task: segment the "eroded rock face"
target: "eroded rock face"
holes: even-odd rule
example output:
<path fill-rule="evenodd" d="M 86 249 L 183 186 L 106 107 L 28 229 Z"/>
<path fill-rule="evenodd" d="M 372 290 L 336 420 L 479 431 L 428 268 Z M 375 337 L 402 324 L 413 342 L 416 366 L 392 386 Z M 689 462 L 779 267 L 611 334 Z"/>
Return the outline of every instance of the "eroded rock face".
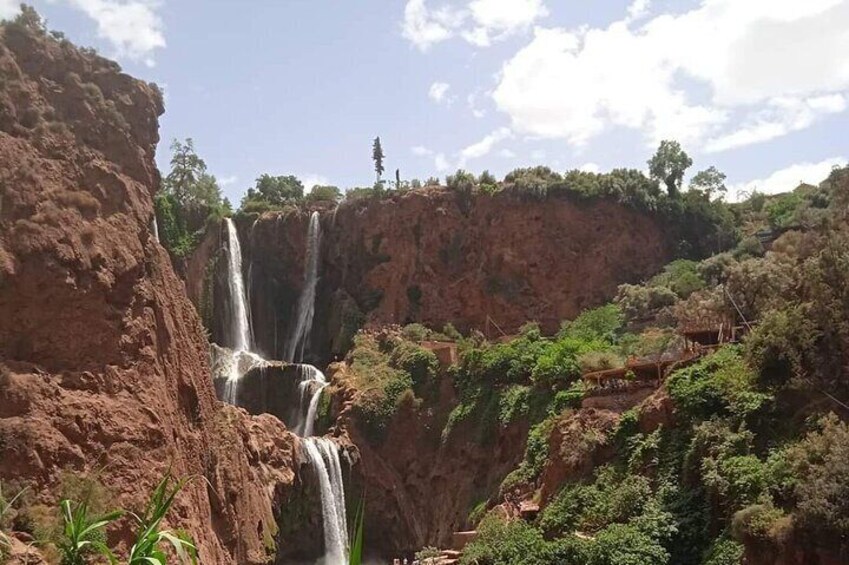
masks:
<path fill-rule="evenodd" d="M 352 468 L 351 481 L 346 487 L 348 497 L 356 501 L 365 497 L 365 546 L 372 554 L 385 558 L 415 551 L 427 545 L 447 547 L 454 532 L 468 528 L 467 519 L 472 509 L 496 494 L 504 477 L 518 465 L 524 454 L 529 425 L 526 421 L 519 421 L 482 435 L 475 421 L 460 423 L 444 440 L 441 434 L 449 413 L 457 403 L 450 380 L 443 379 L 438 402 L 425 408 L 407 402 L 401 403 L 387 428 L 386 436 L 379 441 L 367 436 L 351 402 L 358 393 L 348 382 L 348 367 L 343 363 L 335 363 L 327 370 L 331 381 L 330 392 L 333 396 L 333 412 L 339 414 L 336 426 L 356 448 L 360 461 Z"/>
<path fill-rule="evenodd" d="M 194 480 L 179 496 L 170 519 L 173 525 L 186 528 L 198 541 L 202 563 L 264 563 L 276 533 L 274 510 L 293 479 L 293 440 L 279 421 L 270 417 L 250 418 L 245 412 L 218 404 L 211 384 L 204 332 L 166 253 L 151 235 L 152 197 L 160 182 L 153 158 L 158 136 L 157 118 L 163 111 L 161 96 L 155 88 L 121 73 L 115 64 L 48 37 L 42 32 L 10 24 L 0 28 L 0 479 L 29 484 L 38 503 L 56 505 L 57 481 L 64 470 L 82 474 L 101 468 L 100 479 L 114 493 L 116 505 L 137 509 L 168 468 L 177 476 L 199 475 L 210 481 Z M 127 526 L 114 532 L 115 542 L 127 543 L 131 532 Z"/>
<path fill-rule="evenodd" d="M 493 337 L 512 333 L 529 320 L 537 320 L 548 333 L 556 330 L 563 319 L 570 319 L 582 310 L 609 300 L 620 283 L 637 281 L 651 275 L 671 258 L 671 236 L 654 216 L 605 200 L 583 201 L 562 197 L 542 201 L 524 200 L 508 195 L 478 195 L 467 201 L 447 189 L 428 188 L 377 201 L 345 203 L 335 210 L 322 212 L 321 263 L 310 361 L 325 362 L 346 349 L 345 337 L 362 324 L 374 326 L 420 322 L 439 329 L 449 321 L 462 330 L 478 329 Z M 251 304 L 253 328 L 258 350 L 269 358 L 280 358 L 302 285 L 309 212 L 292 209 L 239 223 Z"/>

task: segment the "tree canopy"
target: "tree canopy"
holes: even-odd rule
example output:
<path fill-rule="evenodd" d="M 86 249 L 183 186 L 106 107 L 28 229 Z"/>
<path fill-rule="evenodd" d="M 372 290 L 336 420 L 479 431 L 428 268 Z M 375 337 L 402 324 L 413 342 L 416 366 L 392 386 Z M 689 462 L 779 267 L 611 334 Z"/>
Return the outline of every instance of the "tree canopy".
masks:
<path fill-rule="evenodd" d="M 670 197 L 675 197 L 679 195 L 685 172 L 693 164 L 693 160 L 681 147 L 677 141 L 663 140 L 654 156 L 648 162 L 651 177 L 665 184 Z"/>
<path fill-rule="evenodd" d="M 183 143 L 176 139 L 171 144 L 172 157 L 170 162 L 171 170 L 162 183 L 165 192 L 173 195 L 181 205 L 199 204 L 214 208 L 220 206 L 222 202 L 220 189 L 215 177 L 207 172 L 206 162 L 196 153 L 192 138 L 187 138 Z"/>
<path fill-rule="evenodd" d="M 690 188 L 702 192 L 710 199 L 716 196 L 722 196 L 727 192 L 727 188 L 725 184 L 726 179 L 726 175 L 713 166 L 699 172 L 691 179 Z"/>
<path fill-rule="evenodd" d="M 329 185 L 315 185 L 305 197 L 306 200 L 312 202 L 338 202 L 342 197 L 342 192 L 338 187 Z"/>
<path fill-rule="evenodd" d="M 242 203 L 243 208 L 250 203 L 260 202 L 273 207 L 282 206 L 288 204 L 296 204 L 304 198 L 304 187 L 301 181 L 293 175 L 286 175 L 274 176 L 267 174 L 263 174 L 255 180 L 255 186 L 248 189 Z"/>

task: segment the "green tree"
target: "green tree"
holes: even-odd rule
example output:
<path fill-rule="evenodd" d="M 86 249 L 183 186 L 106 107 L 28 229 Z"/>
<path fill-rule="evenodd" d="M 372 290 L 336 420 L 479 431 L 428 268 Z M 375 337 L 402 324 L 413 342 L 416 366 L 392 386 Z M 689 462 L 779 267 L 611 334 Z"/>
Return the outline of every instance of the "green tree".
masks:
<path fill-rule="evenodd" d="M 712 165 L 707 169 L 699 172 L 693 177 L 690 183 L 691 190 L 696 190 L 705 194 L 708 199 L 712 199 L 716 196 L 721 197 L 727 192 L 727 187 L 725 183 L 727 176 Z"/>
<path fill-rule="evenodd" d="M 309 202 L 316 202 L 320 201 L 327 202 L 338 202 L 342 197 L 341 191 L 338 187 L 329 185 L 315 185 L 312 189 L 306 196 L 305 199 Z"/>
<path fill-rule="evenodd" d="M 255 187 L 249 188 L 242 204 L 243 209 L 246 203 L 254 201 L 261 201 L 273 206 L 282 206 L 288 204 L 295 204 L 304 198 L 304 187 L 300 180 L 296 177 L 292 175 L 273 176 L 268 174 L 264 174 L 256 179 Z"/>
<path fill-rule="evenodd" d="M 677 141 L 663 140 L 654 156 L 648 162 L 651 177 L 665 184 L 670 197 L 675 197 L 679 195 L 685 172 L 694 162 Z"/>
<path fill-rule="evenodd" d="M 216 208 L 221 205 L 221 193 L 217 181 L 214 176 L 207 173 L 207 167 L 205 161 L 196 154 L 192 138 L 188 138 L 182 143 L 178 140 L 174 139 L 171 145 L 172 157 L 170 162 L 171 170 L 164 180 L 163 185 L 165 192 L 173 195 L 181 205 L 200 204 L 212 208 Z"/>
<path fill-rule="evenodd" d="M 373 145 L 372 156 L 374 163 L 376 175 L 376 183 L 380 183 L 382 175 L 385 170 L 383 162 L 385 156 L 381 144 L 380 138 L 379 136 L 374 139 Z"/>

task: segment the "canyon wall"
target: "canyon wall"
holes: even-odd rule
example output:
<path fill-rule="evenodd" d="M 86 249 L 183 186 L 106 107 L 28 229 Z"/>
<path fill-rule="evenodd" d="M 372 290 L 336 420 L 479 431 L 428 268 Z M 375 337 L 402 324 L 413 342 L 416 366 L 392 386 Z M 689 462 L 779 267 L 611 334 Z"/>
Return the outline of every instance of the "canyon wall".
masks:
<path fill-rule="evenodd" d="M 9 23 L 0 27 L 0 480 L 30 487 L 30 507 L 56 508 L 64 476 L 91 476 L 108 490 L 115 505 L 137 510 L 157 482 L 169 468 L 177 477 L 196 477 L 178 497 L 169 521 L 196 537 L 202 563 L 264 563 L 273 550 L 276 533 L 275 513 L 295 479 L 297 450 L 293 436 L 272 416 L 249 417 L 243 411 L 217 403 L 209 372 L 207 347 L 200 321 L 170 263 L 168 255 L 151 234 L 152 198 L 161 181 L 153 160 L 163 99 L 157 88 L 122 74 L 116 64 L 49 36 L 39 26 Z M 126 520 L 109 534 L 113 543 L 130 544 L 132 526 Z"/>
<path fill-rule="evenodd" d="M 336 209 L 321 211 L 322 234 L 318 294 L 309 360 L 323 364 L 346 350 L 352 333 L 359 327 L 420 322 L 437 329 L 450 322 L 463 331 L 478 329 L 493 338 L 512 333 L 529 320 L 538 321 L 546 332 L 555 332 L 562 321 L 612 298 L 619 284 L 639 281 L 656 273 L 672 257 L 673 237 L 657 216 L 602 199 L 588 200 L 565 197 L 531 200 L 505 194 L 465 196 L 442 188 L 426 188 L 378 200 L 345 202 Z M 258 351 L 271 358 L 281 358 L 302 283 L 309 212 L 294 208 L 253 218 L 236 218 L 242 244 L 255 341 Z M 200 265 L 215 265 L 214 242 L 221 236 L 212 232 L 190 262 L 188 285 L 199 308 L 218 310 L 203 299 Z M 208 294 L 223 291 L 220 275 L 207 280 Z M 220 316 L 209 316 L 213 340 L 222 332 Z"/>

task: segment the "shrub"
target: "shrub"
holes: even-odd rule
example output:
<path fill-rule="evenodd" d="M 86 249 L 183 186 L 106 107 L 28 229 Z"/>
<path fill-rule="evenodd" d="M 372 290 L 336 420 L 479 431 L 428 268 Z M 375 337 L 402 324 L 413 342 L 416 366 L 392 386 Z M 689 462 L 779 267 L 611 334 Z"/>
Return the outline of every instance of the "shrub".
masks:
<path fill-rule="evenodd" d="M 754 389 L 756 377 L 754 372 L 744 360 L 738 347 L 726 346 L 695 364 L 675 372 L 667 379 L 667 388 L 678 409 L 685 415 L 694 419 L 707 419 L 714 415 L 733 415 L 745 417 L 761 408 L 771 397 Z"/>
<path fill-rule="evenodd" d="M 798 207 L 802 204 L 803 200 L 802 195 L 794 191 L 794 192 L 776 196 L 766 207 L 766 212 L 770 225 L 774 228 L 783 228 L 788 227 L 795 222 L 795 213 Z"/>
<path fill-rule="evenodd" d="M 738 542 L 724 537 L 720 537 L 713 541 L 713 542 L 706 552 L 703 561 L 703 565 L 740 565 L 744 551 L 744 546 Z"/>
<path fill-rule="evenodd" d="M 405 339 L 416 342 L 425 341 L 430 338 L 430 330 L 422 324 L 416 323 L 412 323 L 402 327 L 402 335 Z"/>
<path fill-rule="evenodd" d="M 434 381 L 439 367 L 437 356 L 432 352 L 412 343 L 406 342 L 395 347 L 390 356 L 391 365 L 408 373 L 412 381 L 414 389 L 418 391 L 422 390 Z"/>
<path fill-rule="evenodd" d="M 415 559 L 421 563 L 428 559 L 435 559 L 441 556 L 441 551 L 437 548 L 430 546 L 428 546 L 415 553 Z"/>
<path fill-rule="evenodd" d="M 588 341 L 601 340 L 612 344 L 617 342 L 623 326 L 623 315 L 619 306 L 613 303 L 604 306 L 582 312 L 574 321 L 563 323 L 558 337 L 565 337 Z"/>
<path fill-rule="evenodd" d="M 522 196 L 528 196 L 534 198 L 545 198 L 548 193 L 549 187 L 555 183 L 562 182 L 562 178 L 559 174 L 544 166 L 537 166 L 530 168 L 522 168 L 516 169 L 506 175 L 504 182 L 509 185 L 509 190 L 513 193 Z"/>
<path fill-rule="evenodd" d="M 750 236 L 741 240 L 738 244 L 733 253 L 733 257 L 737 259 L 742 259 L 756 257 L 761 257 L 764 255 L 765 251 L 759 239 L 754 236 Z"/>
<path fill-rule="evenodd" d="M 581 367 L 582 372 L 585 373 L 621 367 L 624 365 L 624 359 L 619 355 L 612 351 L 593 351 L 581 354 L 578 358 L 578 362 Z"/>
<path fill-rule="evenodd" d="M 521 385 L 512 385 L 500 394 L 499 405 L 499 420 L 501 425 L 505 427 L 517 419 L 527 416 L 530 409 L 530 395 L 531 391 L 529 387 Z"/>
<path fill-rule="evenodd" d="M 681 259 L 673 262 L 665 266 L 663 271 L 652 279 L 649 284 L 650 286 L 661 287 L 665 287 L 671 290 L 680 298 L 686 298 L 692 293 L 705 287 L 705 282 L 700 275 L 698 269 L 698 262 Z"/>
<path fill-rule="evenodd" d="M 614 523 L 625 523 L 640 515 L 652 496 L 649 480 L 641 475 L 627 474 L 623 476 L 610 466 L 600 468 L 593 483 L 568 486 L 562 489 L 551 503 L 545 509 L 540 518 L 540 526 L 548 534 L 562 535 L 576 530 L 587 533 L 595 533 Z"/>
<path fill-rule="evenodd" d="M 796 492 L 797 502 L 796 518 L 801 527 L 821 539 L 847 539 L 849 535 L 849 426 L 832 414 L 820 421 L 820 430 L 810 433 L 800 442 L 788 450 L 787 456 L 797 478 Z"/>
<path fill-rule="evenodd" d="M 2 483 L 0 483 L 0 560 L 3 560 L 11 546 L 11 539 L 6 532 L 10 529 L 13 519 L 15 511 L 15 503 L 24 495 L 24 490 L 20 490 L 13 496 L 9 498 L 4 497 Z"/>
<path fill-rule="evenodd" d="M 815 345 L 820 333 L 801 306 L 793 305 L 783 309 L 771 310 L 762 317 L 760 322 L 745 341 L 746 358 L 759 370 L 759 381 L 766 386 L 782 386 L 788 383 L 793 376 L 802 375 L 805 371 L 805 359 L 816 352 Z"/>
<path fill-rule="evenodd" d="M 735 538 L 741 542 L 756 543 L 771 542 L 781 535 L 781 524 L 786 516 L 783 511 L 769 504 L 758 504 L 749 506 L 737 512 L 733 517 L 731 529 Z"/>
<path fill-rule="evenodd" d="M 367 438 L 376 445 L 383 440 L 388 425 L 398 408 L 399 400 L 405 391 L 413 387 L 413 379 L 407 371 L 391 366 L 391 352 L 401 343 L 391 340 L 384 341 L 382 345 L 372 336 L 360 333 L 354 339 L 354 348 L 349 352 L 348 359 L 351 365 L 352 383 L 359 392 L 354 401 L 354 407 Z"/>
<path fill-rule="evenodd" d="M 542 532 L 522 521 L 503 522 L 498 517 L 486 517 L 479 526 L 477 538 L 465 548 L 460 563 L 466 565 L 552 565 L 553 547 L 543 539 Z"/>
<path fill-rule="evenodd" d="M 661 544 L 635 527 L 621 524 L 613 524 L 599 533 L 590 547 L 588 559 L 585 565 L 661 565 L 669 562 L 669 554 Z"/>
<path fill-rule="evenodd" d="M 663 286 L 659 287 L 625 284 L 618 287 L 615 302 L 621 309 L 626 319 L 630 322 L 644 322 L 652 319 L 664 308 L 673 306 L 678 301 L 678 296 L 670 289 Z"/>
<path fill-rule="evenodd" d="M 586 386 L 582 380 L 577 380 L 570 385 L 568 389 L 559 391 L 556 393 L 549 406 L 549 414 L 555 416 L 560 414 L 567 409 L 576 409 L 581 407 L 581 403 L 586 393 Z"/>
<path fill-rule="evenodd" d="M 464 193 L 471 193 L 475 186 L 476 182 L 474 175 L 459 168 L 453 175 L 448 175 L 446 178 L 446 184 L 448 189 Z"/>

